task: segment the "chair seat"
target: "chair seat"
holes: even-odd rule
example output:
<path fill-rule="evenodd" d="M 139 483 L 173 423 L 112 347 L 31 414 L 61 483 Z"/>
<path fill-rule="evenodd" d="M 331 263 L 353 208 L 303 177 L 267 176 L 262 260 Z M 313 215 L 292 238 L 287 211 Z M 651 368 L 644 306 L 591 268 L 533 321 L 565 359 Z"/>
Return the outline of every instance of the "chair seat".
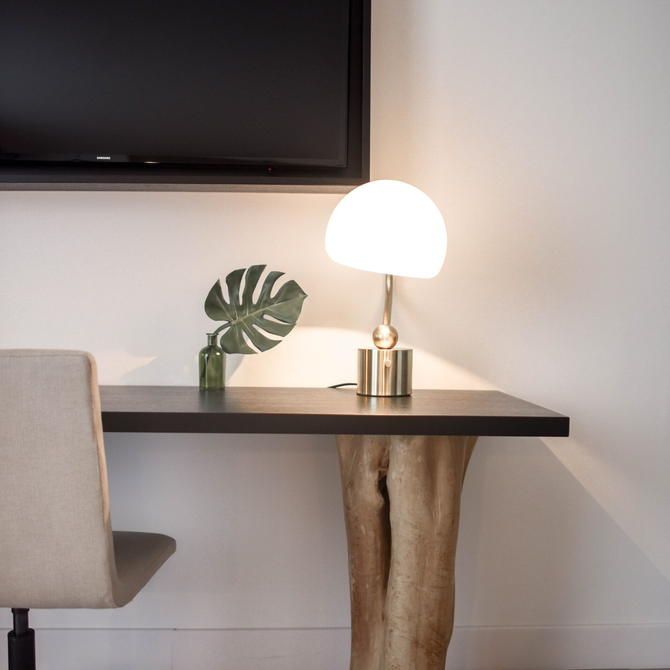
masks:
<path fill-rule="evenodd" d="M 113 584 L 114 600 L 117 606 L 122 607 L 133 599 L 163 564 L 176 550 L 176 541 L 169 536 L 153 533 L 121 531 L 112 531 L 116 567 L 118 578 Z"/>

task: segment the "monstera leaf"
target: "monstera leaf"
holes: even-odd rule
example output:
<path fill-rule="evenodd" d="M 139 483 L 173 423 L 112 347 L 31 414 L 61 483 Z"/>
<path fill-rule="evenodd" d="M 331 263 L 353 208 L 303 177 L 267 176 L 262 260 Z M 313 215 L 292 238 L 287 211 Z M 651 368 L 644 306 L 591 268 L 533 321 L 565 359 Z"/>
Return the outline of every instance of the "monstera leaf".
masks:
<path fill-rule="evenodd" d="M 301 312 L 304 300 L 307 296 L 298 284 L 292 280 L 283 284 L 274 296 L 271 295 L 276 282 L 285 273 L 274 271 L 269 273 L 265 279 L 256 302 L 253 301 L 253 295 L 266 265 L 253 265 L 246 270 L 246 278 L 244 269 L 235 270 L 226 277 L 229 297 L 229 302 L 224 298 L 220 280 L 215 283 L 205 300 L 205 312 L 213 320 L 227 322 L 214 332 L 218 333 L 227 328 L 220 340 L 220 346 L 226 353 L 253 354 L 258 352 L 250 347 L 244 336 L 261 352 L 271 349 L 280 343 L 282 339 L 270 339 L 263 332 L 283 338 L 293 329 Z"/>

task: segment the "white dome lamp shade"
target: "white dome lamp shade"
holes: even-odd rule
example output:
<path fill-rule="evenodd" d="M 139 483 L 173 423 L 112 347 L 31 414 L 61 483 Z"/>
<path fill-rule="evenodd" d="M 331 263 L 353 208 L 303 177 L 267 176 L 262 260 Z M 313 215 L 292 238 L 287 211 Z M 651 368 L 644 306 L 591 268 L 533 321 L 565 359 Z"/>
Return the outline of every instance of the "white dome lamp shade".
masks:
<path fill-rule="evenodd" d="M 432 278 L 438 274 L 444 262 L 447 248 L 446 228 L 440 211 L 430 198 L 417 188 L 403 182 L 392 180 L 379 180 L 367 183 L 353 190 L 342 199 L 331 215 L 326 232 L 326 251 L 333 260 L 347 266 L 386 275 L 386 299 L 382 324 L 373 331 L 373 339 L 376 349 L 359 349 L 359 361 L 357 391 L 360 395 L 383 396 L 411 395 L 411 390 L 412 349 L 393 349 L 398 340 L 397 332 L 390 323 L 392 305 L 393 275 L 421 278 Z"/>

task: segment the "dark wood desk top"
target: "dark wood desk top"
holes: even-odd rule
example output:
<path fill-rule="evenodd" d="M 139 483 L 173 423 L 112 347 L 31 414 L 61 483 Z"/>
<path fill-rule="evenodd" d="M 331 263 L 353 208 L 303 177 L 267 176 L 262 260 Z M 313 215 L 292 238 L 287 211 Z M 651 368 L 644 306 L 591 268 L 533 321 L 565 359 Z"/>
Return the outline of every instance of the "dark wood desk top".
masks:
<path fill-rule="evenodd" d="M 498 391 L 416 390 L 412 396 L 397 398 L 375 398 L 358 396 L 354 389 L 229 387 L 223 391 L 200 391 L 197 387 L 171 386 L 100 386 L 103 428 L 109 432 L 322 434 L 451 435 L 508 436 L 568 436 L 570 418 Z"/>

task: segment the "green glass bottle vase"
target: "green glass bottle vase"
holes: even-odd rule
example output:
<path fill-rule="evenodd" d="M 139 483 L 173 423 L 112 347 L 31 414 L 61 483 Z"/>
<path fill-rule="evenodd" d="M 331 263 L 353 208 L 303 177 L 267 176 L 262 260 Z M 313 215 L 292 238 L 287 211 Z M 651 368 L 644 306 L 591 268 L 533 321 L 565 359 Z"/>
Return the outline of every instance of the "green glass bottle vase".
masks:
<path fill-rule="evenodd" d="M 199 368 L 200 390 L 222 390 L 225 386 L 225 353 L 217 344 L 217 336 L 212 333 L 207 333 L 207 346 L 202 349 L 199 354 Z"/>

